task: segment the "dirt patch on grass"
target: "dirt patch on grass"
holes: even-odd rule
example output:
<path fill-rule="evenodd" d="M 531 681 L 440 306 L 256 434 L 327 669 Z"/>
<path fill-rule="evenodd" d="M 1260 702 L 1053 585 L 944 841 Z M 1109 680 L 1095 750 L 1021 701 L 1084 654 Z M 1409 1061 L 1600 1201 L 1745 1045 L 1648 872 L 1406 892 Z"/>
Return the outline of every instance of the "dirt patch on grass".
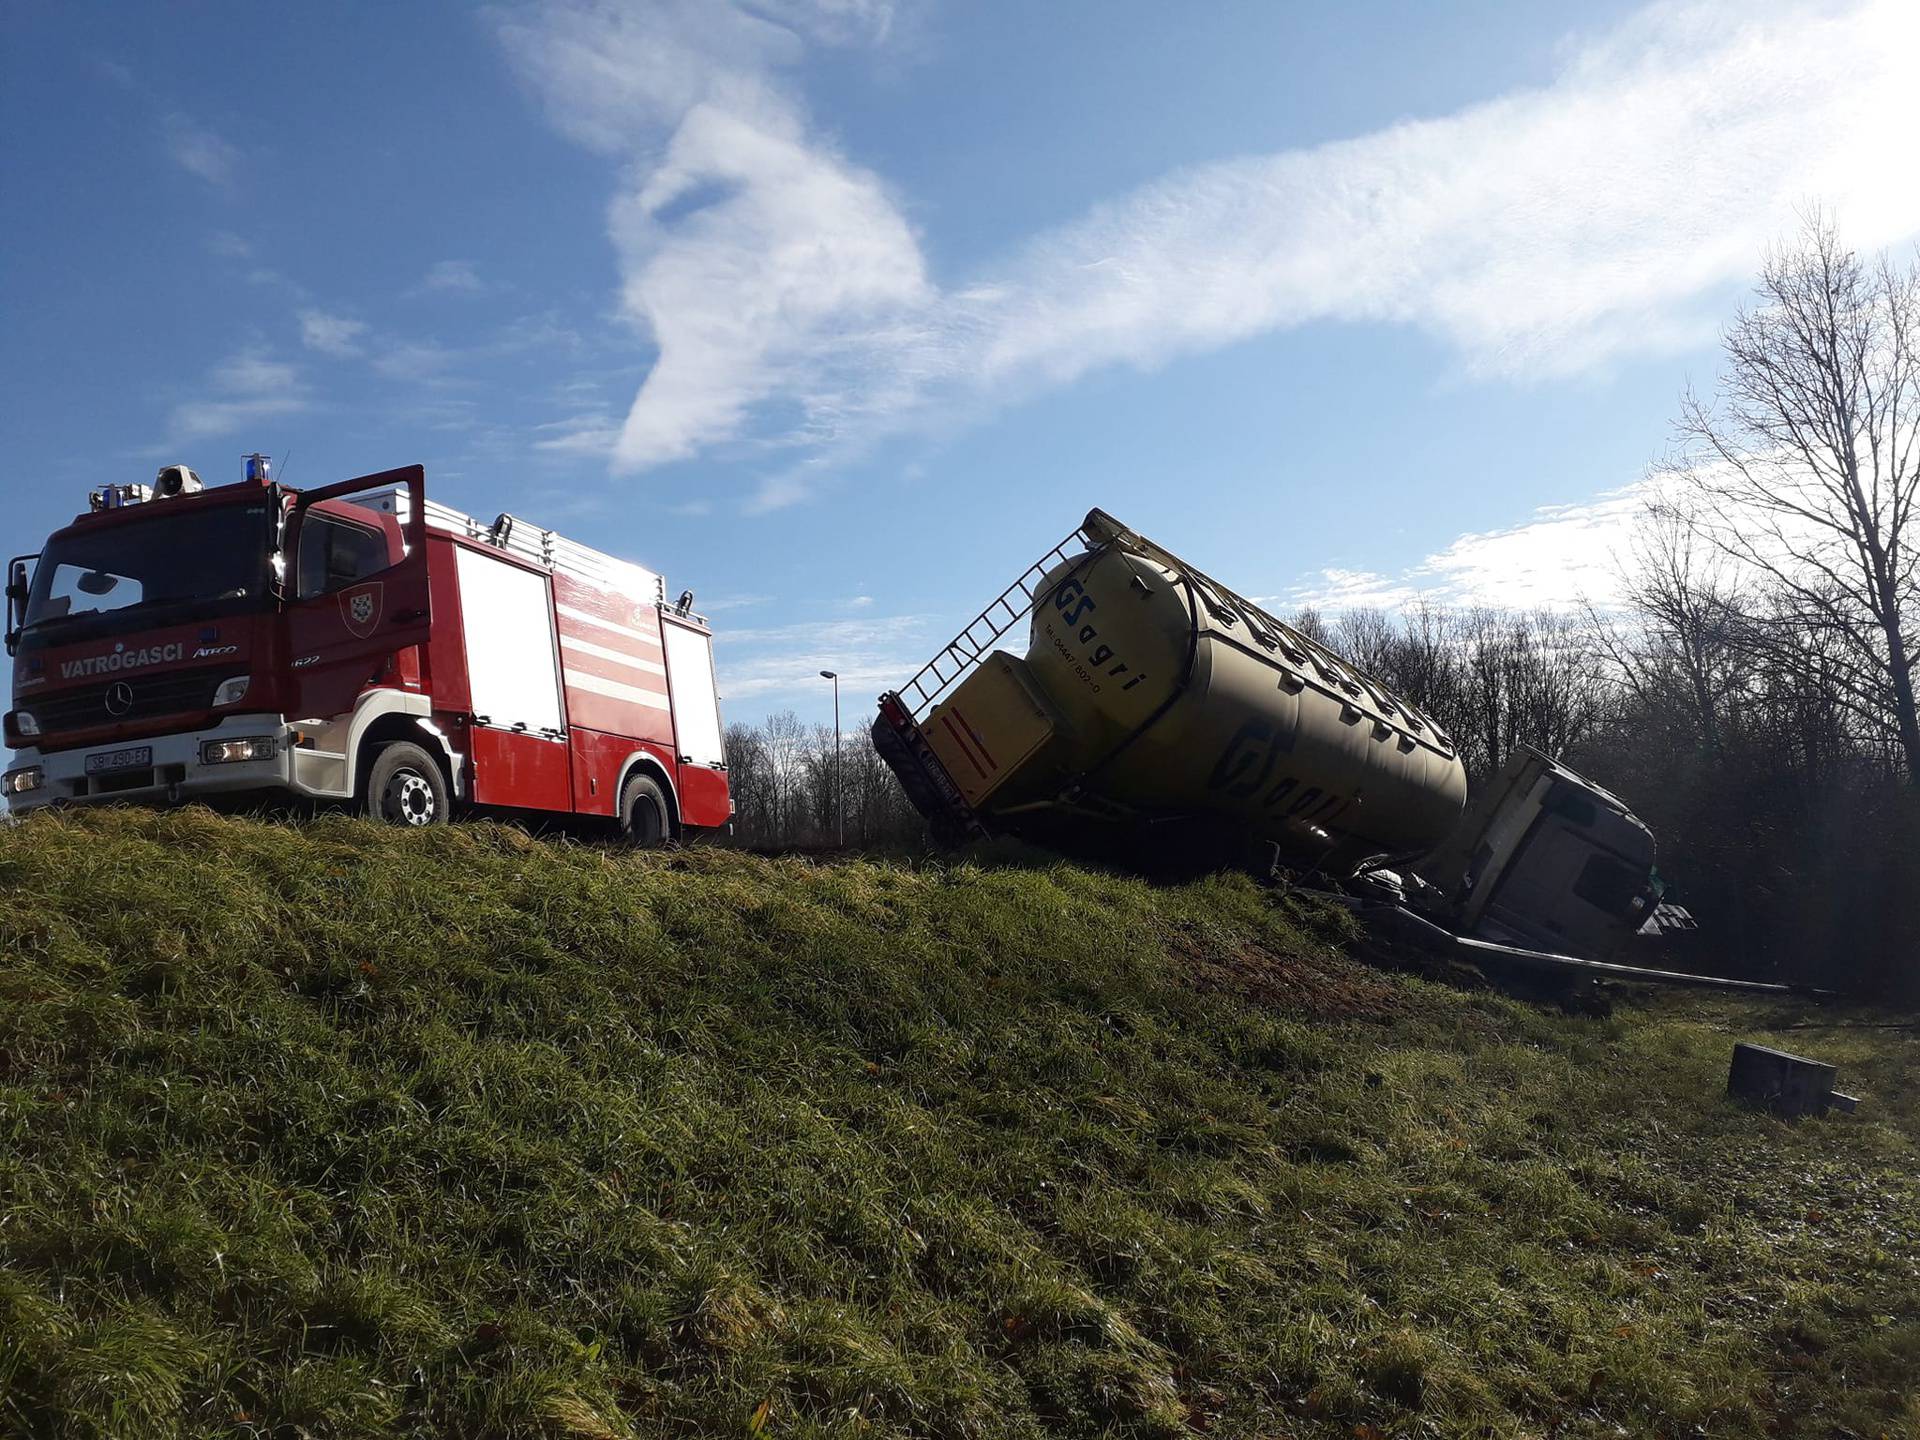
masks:
<path fill-rule="evenodd" d="M 1410 1014 L 1414 1007 L 1405 986 L 1365 966 L 1335 955 L 1309 956 L 1283 954 L 1257 942 L 1212 948 L 1188 936 L 1174 936 L 1169 951 L 1200 993 L 1226 992 L 1241 996 L 1255 1004 L 1290 1015 L 1332 1019 L 1388 1021 Z"/>

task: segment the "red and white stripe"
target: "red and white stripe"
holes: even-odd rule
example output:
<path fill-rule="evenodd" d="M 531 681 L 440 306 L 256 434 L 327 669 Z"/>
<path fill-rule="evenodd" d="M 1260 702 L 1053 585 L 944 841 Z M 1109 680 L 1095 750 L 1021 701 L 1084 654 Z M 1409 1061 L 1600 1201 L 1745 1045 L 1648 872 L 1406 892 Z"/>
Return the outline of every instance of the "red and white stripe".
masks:
<path fill-rule="evenodd" d="M 652 600 L 595 588 L 569 576 L 554 575 L 555 604 L 568 713 L 572 723 L 586 728 L 647 738 L 668 733 L 670 705 L 658 611 Z"/>

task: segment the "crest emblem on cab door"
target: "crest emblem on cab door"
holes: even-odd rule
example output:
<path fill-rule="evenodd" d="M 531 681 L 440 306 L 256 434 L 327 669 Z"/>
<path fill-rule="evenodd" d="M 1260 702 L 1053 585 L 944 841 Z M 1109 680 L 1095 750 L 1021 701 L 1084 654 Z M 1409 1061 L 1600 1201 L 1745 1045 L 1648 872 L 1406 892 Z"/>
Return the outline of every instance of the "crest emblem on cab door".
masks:
<path fill-rule="evenodd" d="M 350 631 L 357 637 L 363 638 L 369 635 L 379 622 L 382 606 L 382 583 L 373 583 L 340 592 L 339 600 L 342 620 Z"/>

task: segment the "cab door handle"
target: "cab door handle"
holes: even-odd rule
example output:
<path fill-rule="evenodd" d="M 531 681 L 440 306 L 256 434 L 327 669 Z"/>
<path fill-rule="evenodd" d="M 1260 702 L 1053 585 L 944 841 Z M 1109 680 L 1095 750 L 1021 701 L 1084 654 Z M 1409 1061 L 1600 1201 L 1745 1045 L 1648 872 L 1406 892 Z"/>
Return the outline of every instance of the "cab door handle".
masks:
<path fill-rule="evenodd" d="M 415 608 L 395 612 L 390 623 L 397 624 L 405 624 L 427 618 L 430 612 L 425 608 Z"/>

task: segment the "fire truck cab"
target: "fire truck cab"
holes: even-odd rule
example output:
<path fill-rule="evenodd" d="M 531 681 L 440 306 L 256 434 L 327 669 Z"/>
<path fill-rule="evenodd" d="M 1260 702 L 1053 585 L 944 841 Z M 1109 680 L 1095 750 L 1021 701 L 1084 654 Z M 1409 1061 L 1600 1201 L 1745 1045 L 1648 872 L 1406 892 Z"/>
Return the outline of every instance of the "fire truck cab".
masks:
<path fill-rule="evenodd" d="M 642 844 L 727 825 L 732 815 L 708 623 L 693 611 L 691 591 L 668 605 L 662 576 L 503 514 L 489 525 L 427 499 L 422 467 L 401 468 L 302 492 L 272 482 L 265 457 L 250 457 L 244 482 L 209 489 L 185 466 L 167 466 L 153 486 L 112 485 L 93 492 L 92 509 L 7 567 L 7 647 L 13 658 L 13 699 L 3 730 L 16 754 L 0 783 L 12 810 L 116 801 L 172 802 L 238 791 L 350 803 L 377 818 L 410 826 L 444 822 L 457 808 L 484 807 L 602 817 Z"/>

